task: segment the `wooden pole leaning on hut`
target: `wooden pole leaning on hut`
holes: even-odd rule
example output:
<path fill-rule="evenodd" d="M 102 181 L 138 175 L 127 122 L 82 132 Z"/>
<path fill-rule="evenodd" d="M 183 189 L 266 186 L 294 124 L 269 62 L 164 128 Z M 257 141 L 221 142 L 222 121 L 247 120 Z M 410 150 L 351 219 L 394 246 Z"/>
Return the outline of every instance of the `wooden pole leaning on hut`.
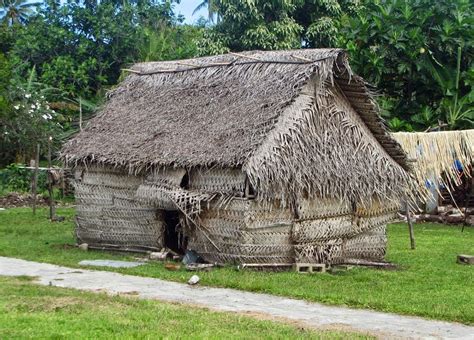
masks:
<path fill-rule="evenodd" d="M 32 205 L 33 215 L 37 214 L 36 213 L 37 195 L 37 186 L 38 180 L 39 164 L 40 146 L 39 142 L 37 145 L 35 159 L 35 166 L 33 174 L 32 186 L 33 206 Z"/>
<path fill-rule="evenodd" d="M 406 199 L 406 205 L 405 203 L 406 211 L 407 223 L 408 225 L 410 240 L 411 249 L 413 250 L 416 248 L 414 234 L 413 225 L 410 214 L 410 210 L 409 206 L 408 199 Z"/>
<path fill-rule="evenodd" d="M 47 181 L 48 185 L 49 203 L 49 218 L 52 222 L 53 221 L 55 214 L 54 202 L 53 193 L 53 182 L 51 170 L 52 169 L 51 158 L 51 151 L 52 137 L 51 135 L 48 139 L 48 162 Z"/>

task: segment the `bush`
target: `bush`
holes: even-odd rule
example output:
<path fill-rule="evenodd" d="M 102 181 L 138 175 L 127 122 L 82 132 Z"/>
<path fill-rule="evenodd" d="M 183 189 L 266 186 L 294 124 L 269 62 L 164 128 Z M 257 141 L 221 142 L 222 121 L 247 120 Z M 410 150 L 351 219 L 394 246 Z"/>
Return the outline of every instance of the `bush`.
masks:
<path fill-rule="evenodd" d="M 11 164 L 4 169 L 0 170 L 0 183 L 1 191 L 30 192 L 31 188 L 31 184 L 33 172 L 29 169 L 24 168 L 17 164 Z M 47 190 L 47 176 L 46 172 L 42 171 L 38 175 L 38 179 L 37 192 L 39 193 Z"/>

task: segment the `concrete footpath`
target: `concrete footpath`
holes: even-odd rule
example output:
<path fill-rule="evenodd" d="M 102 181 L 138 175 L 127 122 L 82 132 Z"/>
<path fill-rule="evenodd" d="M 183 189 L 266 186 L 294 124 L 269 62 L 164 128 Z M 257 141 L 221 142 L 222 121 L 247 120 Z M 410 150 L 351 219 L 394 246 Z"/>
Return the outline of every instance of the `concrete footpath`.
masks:
<path fill-rule="evenodd" d="M 141 277 L 103 271 L 77 269 L 4 257 L 0 257 L 0 275 L 9 276 L 36 276 L 39 284 L 93 291 L 104 291 L 110 294 L 132 294 L 141 298 L 183 303 L 201 306 L 220 311 L 247 313 L 266 318 L 283 318 L 301 325 L 321 329 L 337 329 L 367 333 L 383 338 L 434 338 L 457 339 L 474 339 L 474 327 L 467 326 L 462 324 L 428 320 L 422 318 L 405 316 L 366 310 L 327 306 L 321 304 L 263 294 L 246 292 L 230 289 L 193 286 L 151 278 Z"/>

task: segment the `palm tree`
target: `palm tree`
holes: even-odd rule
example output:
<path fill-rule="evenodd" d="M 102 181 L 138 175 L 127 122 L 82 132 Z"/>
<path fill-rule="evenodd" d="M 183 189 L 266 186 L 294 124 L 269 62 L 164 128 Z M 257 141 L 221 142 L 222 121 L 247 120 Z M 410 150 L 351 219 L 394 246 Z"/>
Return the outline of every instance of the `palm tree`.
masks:
<path fill-rule="evenodd" d="M 42 4 L 38 2 L 28 2 L 28 0 L 0 0 L 0 17 L 3 17 L 3 21 L 10 25 L 16 22 L 19 23 L 23 23 L 27 21 L 27 17 L 33 12 L 33 8 Z"/>
<path fill-rule="evenodd" d="M 209 8 L 208 9 L 208 18 L 210 21 L 214 21 L 214 17 L 217 15 L 218 5 L 216 0 L 203 0 L 194 10 L 192 14 L 194 15 L 196 13 L 205 7 Z"/>

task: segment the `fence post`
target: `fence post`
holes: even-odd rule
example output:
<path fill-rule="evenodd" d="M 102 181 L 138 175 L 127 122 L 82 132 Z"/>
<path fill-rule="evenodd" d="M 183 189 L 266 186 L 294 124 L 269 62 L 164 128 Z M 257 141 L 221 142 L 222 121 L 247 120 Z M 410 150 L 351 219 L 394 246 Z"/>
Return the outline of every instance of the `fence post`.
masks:
<path fill-rule="evenodd" d="M 35 167 L 33 175 L 32 187 L 33 203 L 33 215 L 37 214 L 36 213 L 37 195 L 38 171 L 39 171 L 39 162 L 40 148 L 40 144 L 38 143 L 37 145 L 35 159 Z"/>

